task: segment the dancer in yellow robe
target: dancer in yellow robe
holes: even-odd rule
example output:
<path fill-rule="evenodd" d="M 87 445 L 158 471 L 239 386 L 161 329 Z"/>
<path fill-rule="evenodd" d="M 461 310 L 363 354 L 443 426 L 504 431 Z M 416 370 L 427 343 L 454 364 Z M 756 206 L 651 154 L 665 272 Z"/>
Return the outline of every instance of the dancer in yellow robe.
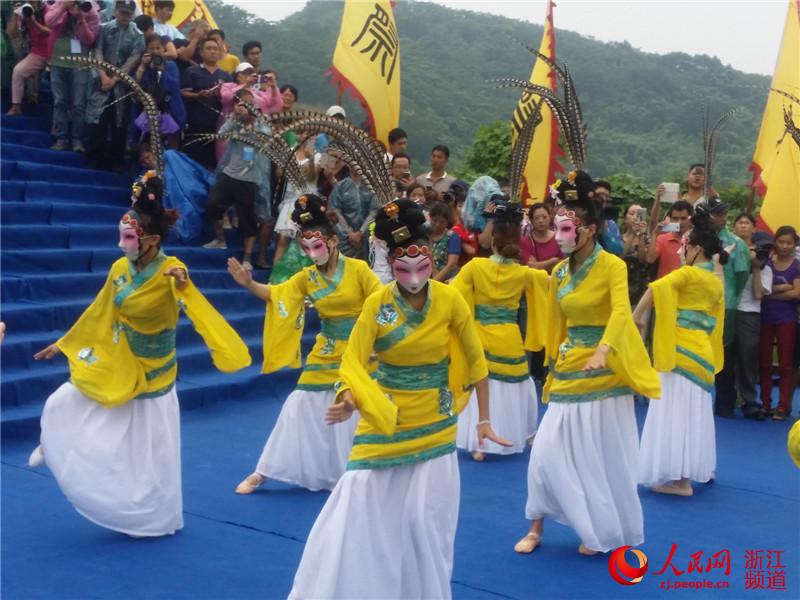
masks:
<path fill-rule="evenodd" d="M 725 312 L 722 272 L 715 274 L 712 259 L 716 254 L 725 262 L 727 257 L 706 213 L 700 207 L 692 219 L 693 227 L 684 250 L 686 265 L 650 284 L 634 313 L 637 324 L 644 328 L 643 316 L 653 305 L 655 309 L 655 325 L 653 335 L 654 365 L 660 376 L 662 391 L 661 401 L 650 403 L 642 434 L 639 464 L 639 483 L 652 487 L 656 492 L 686 496 L 694 494 L 689 480 L 707 482 L 713 477 L 716 467 L 715 431 L 712 393 L 716 373 L 722 369 L 724 358 L 722 338 Z"/>
<path fill-rule="evenodd" d="M 481 415 L 477 436 L 503 445 L 510 443 L 495 435 L 489 421 L 487 367 L 480 341 L 466 303 L 455 289 L 431 279 L 432 255 L 424 229 L 425 216 L 412 201 L 398 200 L 388 203 L 377 215 L 375 235 L 387 242 L 395 281 L 367 298 L 342 360 L 337 403 L 328 410 L 328 422 L 335 423 L 348 419 L 356 408 L 361 413 L 347 470 L 339 481 L 311 529 L 289 598 L 449 598 L 460 490 L 455 440 L 458 414 L 475 385 Z M 367 367 L 373 351 L 378 357 L 377 381 L 372 378 Z"/>
<path fill-rule="evenodd" d="M 165 256 L 160 247 L 177 215 L 161 207 L 161 180 L 148 176 L 145 181 L 134 185 L 135 204 L 119 223 L 120 247 L 126 255 L 113 264 L 102 290 L 67 335 L 35 355 L 36 359 L 49 359 L 61 351 L 69 361 L 71 378 L 47 399 L 41 421 L 41 443 L 28 460 L 32 467 L 46 462 L 63 492 L 79 513 L 98 525 L 137 537 L 151 537 L 173 533 L 183 527 L 181 481 L 179 405 L 175 389 L 177 369 L 175 344 L 179 312 L 183 309 L 210 350 L 215 367 L 224 372 L 232 372 L 250 365 L 250 354 L 242 340 L 190 281 L 187 267 L 176 258 Z"/>
<path fill-rule="evenodd" d="M 291 217 L 301 231 L 298 237 L 301 248 L 314 263 L 281 284 L 267 285 L 254 282 L 249 271 L 234 259 L 229 259 L 229 271 L 238 283 L 266 302 L 263 373 L 270 373 L 287 366 L 300 367 L 301 339 L 304 327 L 306 296 L 311 299 L 321 318 L 321 329 L 295 389 L 286 399 L 274 428 L 267 440 L 254 472 L 242 481 L 235 490 L 240 494 L 250 494 L 269 477 L 312 490 L 332 489 L 344 471 L 352 443 L 355 421 L 328 428 L 324 422 L 325 411 L 332 403 L 341 360 L 357 318 L 367 297 L 381 288 L 382 284 L 364 261 L 349 258 L 339 253 L 337 237 L 328 219 L 325 204 L 319 196 L 308 194 L 298 199 Z"/>
<path fill-rule="evenodd" d="M 556 238 L 563 253 L 570 257 L 556 266 L 550 280 L 547 318 L 536 323 L 546 328 L 546 354 L 551 366 L 542 396 L 549 404 L 533 444 L 529 466 L 526 516 L 534 521 L 528 534 L 516 544 L 516 552 L 530 553 L 540 544 L 545 516 L 572 527 L 581 539 L 580 553 L 606 552 L 623 545 L 635 546 L 643 542 L 643 517 L 637 490 L 638 431 L 634 411 L 634 392 L 657 399 L 660 385 L 639 333 L 634 324 L 629 301 L 625 262 L 601 249 L 596 240 L 598 221 L 592 201 L 594 185 L 588 174 L 578 170 L 573 184 L 567 180 L 559 182 L 558 195 L 577 198 L 560 206 L 555 216 Z"/>
<path fill-rule="evenodd" d="M 536 388 L 529 374 L 528 360 L 524 350 L 542 350 L 544 340 L 537 337 L 536 321 L 545 319 L 546 294 L 548 277 L 547 271 L 532 269 L 519 263 L 520 226 L 523 213 L 517 203 L 499 207 L 494 214 L 492 234 L 493 255 L 489 258 L 475 258 L 468 262 L 450 284 L 461 292 L 471 310 L 483 347 L 489 370 L 489 396 L 494 428 L 514 444 L 506 448 L 486 441 L 483 450 L 479 449 L 475 426 L 479 420 L 477 399 L 474 393 L 459 419 L 457 447 L 470 451 L 475 460 L 484 460 L 484 453 L 497 454 L 521 453 L 536 432 L 538 417 Z M 526 294 L 527 321 L 525 346 L 516 320 L 522 293 Z"/>

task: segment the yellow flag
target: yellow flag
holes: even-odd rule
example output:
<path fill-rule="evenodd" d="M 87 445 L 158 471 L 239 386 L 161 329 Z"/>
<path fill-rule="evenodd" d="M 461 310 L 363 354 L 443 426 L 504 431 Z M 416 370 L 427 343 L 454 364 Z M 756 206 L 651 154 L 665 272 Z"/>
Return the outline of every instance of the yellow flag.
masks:
<path fill-rule="evenodd" d="M 393 3 L 387 0 L 345 0 L 340 31 L 330 71 L 332 82 L 342 90 L 348 90 L 366 109 L 370 133 L 381 142 L 388 144 L 388 132 L 399 125 L 400 105 L 400 51 L 398 35 L 393 13 Z"/>
<path fill-rule="evenodd" d="M 781 225 L 791 225 L 800 230 L 800 149 L 788 134 L 779 144 L 785 130 L 783 108 L 792 105 L 790 100 L 774 92 L 770 92 L 764 114 L 756 147 L 750 169 L 753 173 L 753 186 L 764 198 L 759 220 L 759 224 L 774 232 Z M 800 98 L 800 0 L 790 0 L 781 48 L 771 86 Z M 795 123 L 800 124 L 800 105 L 793 104 Z"/>
<path fill-rule="evenodd" d="M 169 24 L 181 29 L 185 26 L 194 21 L 202 19 L 209 23 L 212 29 L 218 28 L 211 12 L 205 4 L 203 0 L 175 0 L 175 8 Z M 155 9 L 154 0 L 140 0 L 140 6 L 142 13 L 151 16 L 155 16 Z"/>
<path fill-rule="evenodd" d="M 512 118 L 512 140 L 515 142 L 526 117 L 534 112 L 536 106 L 540 105 L 542 121 L 536 129 L 524 173 L 524 179 L 521 189 L 521 200 L 526 205 L 544 200 L 548 193 L 548 186 L 554 182 L 556 173 L 563 170 L 557 159 L 564 155 L 558 144 L 559 138 L 559 131 L 555 117 L 545 103 L 540 102 L 539 97 L 524 90 Z M 550 0 L 548 4 L 543 36 L 539 49 L 540 53 L 555 61 L 556 53 L 555 32 L 553 22 L 553 11 L 554 3 Z M 536 59 L 530 79 L 532 83 L 556 90 L 556 76 L 544 62 Z"/>

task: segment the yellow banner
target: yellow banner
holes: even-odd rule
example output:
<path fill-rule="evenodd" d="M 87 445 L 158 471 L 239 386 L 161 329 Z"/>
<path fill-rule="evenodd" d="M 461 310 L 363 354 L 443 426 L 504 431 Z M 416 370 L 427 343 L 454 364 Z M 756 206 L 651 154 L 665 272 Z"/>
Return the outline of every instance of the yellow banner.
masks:
<path fill-rule="evenodd" d="M 217 29 L 218 27 L 210 11 L 203 0 L 175 0 L 175 8 L 172 17 L 168 23 L 180 29 L 192 22 L 198 20 L 204 20 L 208 22 L 212 29 Z M 142 13 L 154 17 L 155 13 L 154 0 L 139 0 L 139 2 Z"/>
<path fill-rule="evenodd" d="M 784 106 L 793 108 L 795 124 L 800 125 L 800 106 L 777 93 L 770 92 L 764 114 L 751 166 L 754 187 L 764 198 L 759 220 L 760 224 L 773 231 L 783 225 L 791 225 L 800 230 L 800 150 L 788 134 L 779 145 L 778 142 L 784 134 Z M 800 0 L 790 0 L 781 48 L 771 86 L 800 98 Z"/>
<path fill-rule="evenodd" d="M 559 131 L 555 118 L 546 104 L 540 102 L 539 97 L 524 90 L 512 118 L 512 138 L 514 142 L 527 116 L 532 114 L 536 105 L 540 104 L 542 119 L 535 132 L 524 174 L 524 181 L 520 192 L 523 203 L 527 205 L 545 200 L 548 193 L 548 186 L 554 182 L 556 173 L 562 170 L 557 159 L 564 154 L 558 145 Z M 548 4 L 543 36 L 538 52 L 556 61 L 555 32 L 553 22 L 553 4 L 552 0 Z M 530 82 L 556 90 L 556 76 L 544 62 L 536 59 L 530 78 Z"/>
<path fill-rule="evenodd" d="M 388 134 L 391 129 L 398 127 L 400 112 L 400 51 L 398 35 L 393 13 L 392 3 L 387 0 L 345 0 L 340 32 L 334 53 L 331 71 L 333 83 L 341 90 L 347 90 L 361 102 L 367 112 L 370 132 L 376 139 L 388 145 Z"/>

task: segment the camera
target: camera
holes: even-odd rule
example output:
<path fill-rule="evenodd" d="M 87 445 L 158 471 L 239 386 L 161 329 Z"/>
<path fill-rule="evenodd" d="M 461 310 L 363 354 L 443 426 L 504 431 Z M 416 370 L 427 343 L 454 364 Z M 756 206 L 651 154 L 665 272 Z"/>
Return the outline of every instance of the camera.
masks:
<path fill-rule="evenodd" d="M 25 3 L 18 6 L 14 9 L 14 12 L 17 16 L 25 18 L 32 18 L 34 14 L 33 6 L 29 3 Z"/>
<path fill-rule="evenodd" d="M 92 10 L 93 6 L 91 1 L 85 0 L 87 1 L 80 2 L 78 3 L 80 10 L 86 13 L 90 12 Z"/>
<path fill-rule="evenodd" d="M 455 201 L 455 197 L 453 193 L 449 191 L 442 193 L 441 197 L 444 202 L 449 204 L 453 204 Z"/>
<path fill-rule="evenodd" d="M 153 68 L 158 68 L 164 65 L 164 61 L 163 57 L 159 55 L 153 54 L 151 57 L 150 66 Z"/>
<path fill-rule="evenodd" d="M 757 243 L 755 249 L 755 255 L 758 260 L 762 262 L 766 261 L 768 259 L 773 247 L 772 243 L 768 242 L 762 243 Z"/>

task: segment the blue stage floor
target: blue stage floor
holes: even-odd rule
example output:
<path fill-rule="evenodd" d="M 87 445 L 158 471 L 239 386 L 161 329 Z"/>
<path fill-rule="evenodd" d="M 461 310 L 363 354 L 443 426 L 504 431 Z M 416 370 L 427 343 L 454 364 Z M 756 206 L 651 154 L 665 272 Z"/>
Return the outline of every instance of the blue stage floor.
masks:
<path fill-rule="evenodd" d="M 251 399 L 223 402 L 182 414 L 185 529 L 168 538 L 136 540 L 99 528 L 79 516 L 64 499 L 46 468 L 31 470 L 24 465 L 36 439 L 5 439 L 2 448 L 2 597 L 8 600 L 146 598 L 187 599 L 286 598 L 310 528 L 328 493 L 314 493 L 271 482 L 249 498 L 232 493 L 240 479 L 252 470 L 280 407 L 277 402 Z M 568 528 L 546 521 L 544 544 L 531 556 L 517 556 L 511 548 L 528 526 L 523 514 L 527 455 L 476 463 L 461 454 L 462 496 L 453 581 L 454 598 L 567 598 L 666 597 L 674 593 L 661 588 L 668 583 L 725 582 L 728 589 L 702 589 L 703 598 L 800 597 L 800 474 L 786 454 L 785 443 L 790 423 L 717 419 L 718 466 L 716 483 L 697 486 L 694 498 L 665 497 L 640 488 L 645 518 L 645 544 L 640 548 L 648 555 L 651 569 L 640 584 L 626 587 L 613 581 L 607 569 L 607 556 L 585 557 L 577 555 L 578 538 Z M 786 591 L 744 589 L 748 576 L 757 581 L 757 570 L 745 571 L 747 550 L 764 550 L 764 587 L 770 584 L 767 551 L 782 550 Z M 686 572 L 693 554 L 701 551 L 703 568 L 714 553 L 730 550 L 731 574 L 721 571 L 654 574 L 664 565 L 673 543 L 677 545 L 672 564 Z M 646 406 L 638 405 L 640 424 Z"/>

